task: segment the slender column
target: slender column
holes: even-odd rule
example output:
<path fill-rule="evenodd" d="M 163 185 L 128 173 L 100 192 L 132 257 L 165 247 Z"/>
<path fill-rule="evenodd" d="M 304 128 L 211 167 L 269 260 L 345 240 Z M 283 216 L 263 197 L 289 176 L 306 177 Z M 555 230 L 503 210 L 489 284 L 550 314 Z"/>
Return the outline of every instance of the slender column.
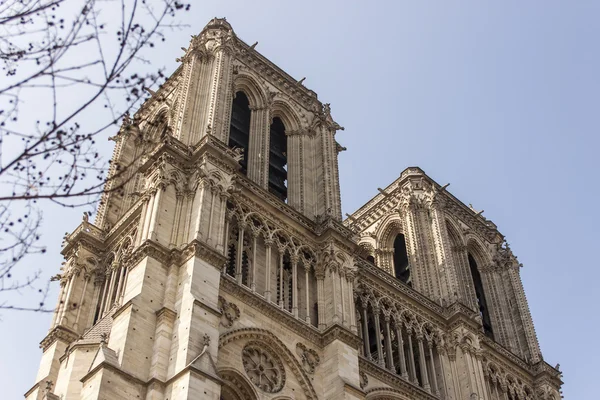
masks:
<path fill-rule="evenodd" d="M 211 244 L 213 235 L 212 234 L 213 221 L 214 217 L 215 207 L 216 188 L 215 187 L 211 192 L 211 201 L 208 227 L 206 243 Z"/>
<path fill-rule="evenodd" d="M 264 295 L 267 301 L 271 303 L 271 257 L 272 259 L 271 251 L 273 242 L 270 238 L 265 240 L 266 254 L 265 270 L 266 278 L 266 286 Z"/>
<path fill-rule="evenodd" d="M 340 271 L 339 277 L 340 279 L 341 302 L 341 304 L 342 325 L 346 326 L 348 323 L 346 316 L 346 293 L 344 281 L 345 281 L 345 271 Z"/>
<path fill-rule="evenodd" d="M 90 274 L 86 272 L 84 275 L 84 284 L 83 288 L 78 305 L 78 309 L 74 325 L 74 329 L 77 330 L 78 328 L 81 311 L 83 307 L 83 304 L 88 283 L 90 278 Z"/>
<path fill-rule="evenodd" d="M 203 179 L 199 179 L 199 188 L 200 193 L 199 200 L 197 204 L 198 208 L 197 216 L 195 224 L 195 238 L 200 239 L 202 235 L 201 228 L 202 224 L 201 223 L 204 209 L 203 205 L 204 201 L 204 196 L 206 189 L 207 184 Z M 193 206 L 193 200 L 192 202 L 192 208 Z"/>
<path fill-rule="evenodd" d="M 333 307 L 333 318 L 332 322 L 335 323 L 339 322 L 339 316 L 337 312 L 337 292 L 336 288 L 337 274 L 335 268 L 331 268 L 330 270 L 331 276 L 333 295 L 332 293 Z"/>
<path fill-rule="evenodd" d="M 146 201 L 145 200 L 146 205 L 143 216 L 142 224 L 142 229 L 140 234 L 138 243 L 142 243 L 147 237 L 148 228 L 150 223 L 150 213 L 151 213 L 154 202 L 154 196 L 152 193 Z"/>
<path fill-rule="evenodd" d="M 416 374 L 416 369 L 414 361 L 414 354 L 413 349 L 412 336 L 410 331 L 408 331 L 408 341 L 409 355 L 410 377 L 413 383 L 417 384 L 418 385 L 419 383 Z"/>
<path fill-rule="evenodd" d="M 111 266 L 111 278 L 107 293 L 104 312 L 108 311 L 112 305 L 112 293 L 114 289 L 114 285 L 116 280 L 117 274 L 117 270 Z"/>
<path fill-rule="evenodd" d="M 71 273 L 67 286 L 67 290 L 65 298 L 58 322 L 61 324 L 68 309 L 68 307 L 70 300 L 73 283 L 76 277 L 76 273 Z"/>
<path fill-rule="evenodd" d="M 243 252 L 244 234 L 245 228 L 244 224 L 241 223 L 238 225 L 239 229 L 237 250 L 236 263 L 236 279 L 238 284 L 242 284 L 242 272 L 243 256 Z"/>
<path fill-rule="evenodd" d="M 118 300 L 121 304 L 125 292 L 127 279 L 128 273 L 128 269 L 126 268 L 124 268 L 124 272 L 122 280 L 124 280 L 123 281 L 120 292 L 118 292 Z"/>
<path fill-rule="evenodd" d="M 365 357 L 368 359 L 371 359 L 370 346 L 369 334 L 368 329 L 368 321 L 367 308 L 363 304 L 362 308 L 363 328 L 363 337 L 365 353 Z"/>
<path fill-rule="evenodd" d="M 223 253 L 227 258 L 228 256 L 229 237 L 230 227 L 230 222 L 231 216 L 226 214 L 225 221 L 224 234 L 222 240 L 223 238 Z"/>
<path fill-rule="evenodd" d="M 191 221 L 190 214 L 191 208 L 193 205 L 193 200 L 194 192 L 188 192 L 185 197 L 185 202 L 184 200 L 185 205 L 184 220 L 184 228 L 182 234 L 182 242 L 187 243 L 190 239 L 190 225 Z"/>
<path fill-rule="evenodd" d="M 304 264 L 305 278 L 305 320 L 308 324 L 309 323 L 311 322 L 310 317 L 310 298 L 309 293 L 310 295 L 309 280 L 309 274 L 310 268 L 308 265 Z"/>
<path fill-rule="evenodd" d="M 120 302 L 120 294 L 124 283 L 124 279 L 126 268 L 122 267 L 121 267 L 119 271 L 119 276 L 118 281 L 115 298 L 115 302 Z"/>
<path fill-rule="evenodd" d="M 284 289 L 283 280 L 284 282 L 283 275 L 283 250 L 280 250 L 279 255 L 279 283 L 278 281 L 279 287 L 279 307 L 283 309 L 284 301 Z"/>
<path fill-rule="evenodd" d="M 160 208 L 160 200 L 163 189 L 162 188 L 162 184 L 158 186 L 154 199 L 149 230 L 149 239 L 156 240 L 157 235 L 156 231 L 156 227 L 158 223 L 158 215 Z"/>
<path fill-rule="evenodd" d="M 181 211 L 183 206 L 182 201 L 183 196 L 177 191 L 176 196 L 175 211 L 173 219 L 173 223 L 169 247 L 176 247 L 178 240 L 178 235 L 180 224 Z"/>
<path fill-rule="evenodd" d="M 103 289 L 100 308 L 99 310 L 99 314 L 98 318 L 100 319 L 101 318 L 104 311 L 104 307 L 105 307 L 108 290 L 109 284 L 110 286 L 110 281 L 112 278 L 112 269 L 108 277 L 105 276 L 105 279 L 103 285 Z"/>
<path fill-rule="evenodd" d="M 380 321 L 379 310 L 377 307 L 374 311 L 374 316 L 376 335 L 376 339 L 378 355 L 378 361 L 379 365 L 385 367 L 385 361 L 383 357 L 383 350 L 381 341 L 381 330 Z"/>
<path fill-rule="evenodd" d="M 430 361 L 431 369 L 430 371 L 432 388 L 434 393 L 438 396 L 439 396 L 439 390 L 436 373 L 435 362 L 435 361 L 432 348 L 434 344 L 430 341 L 427 342 L 428 346 Z"/>
<path fill-rule="evenodd" d="M 419 352 L 419 360 L 421 375 L 423 382 L 423 388 L 430 393 L 431 389 L 428 378 L 427 367 L 425 356 L 424 347 L 422 337 L 417 336 Z"/>
<path fill-rule="evenodd" d="M 351 331 L 355 333 L 357 332 L 356 321 L 356 314 L 355 303 L 353 295 L 354 291 L 353 287 L 354 277 L 354 271 L 348 270 L 346 275 L 348 286 L 349 300 L 350 298 L 349 307 L 350 323 L 350 327 Z"/>
<path fill-rule="evenodd" d="M 90 309 L 86 323 L 86 327 L 90 327 L 94 323 L 94 319 L 97 308 L 99 304 L 100 298 L 100 291 L 104 282 L 100 283 L 97 274 L 95 275 L 93 292 L 91 297 L 92 301 Z"/>
<path fill-rule="evenodd" d="M 251 289 L 254 293 L 256 290 L 256 264 L 257 254 L 256 256 L 257 250 L 257 234 L 253 233 L 252 236 L 253 240 L 252 245 L 252 258 L 251 279 Z"/>
<path fill-rule="evenodd" d="M 297 268 L 298 256 L 294 254 L 291 258 L 292 266 L 292 313 L 294 317 L 298 317 L 298 289 L 297 291 L 298 285 L 298 273 Z"/>
<path fill-rule="evenodd" d="M 392 346 L 390 326 L 390 318 L 389 314 L 384 316 L 385 322 L 385 340 L 387 356 L 387 360 L 388 368 L 395 373 L 395 369 L 393 357 Z"/>
<path fill-rule="evenodd" d="M 225 241 L 223 233 L 224 225 L 218 222 L 217 237 L 217 242 L 215 247 L 217 251 L 226 251 L 225 244 L 224 246 Z M 228 196 L 226 192 L 219 192 L 219 208 L 218 221 L 222 221 L 224 213 L 226 213 L 227 199 Z"/>
<path fill-rule="evenodd" d="M 66 281 L 61 279 L 60 284 L 59 301 L 55 311 L 54 312 L 53 320 L 52 325 L 53 327 L 57 325 L 59 322 L 59 318 L 61 311 L 62 313 L 62 309 L 61 305 L 64 304 L 64 298 L 66 291 Z"/>
<path fill-rule="evenodd" d="M 324 271 L 316 271 L 317 285 L 317 298 L 318 320 L 318 325 L 319 329 L 324 329 L 327 325 L 324 318 L 325 314 L 324 309 Z"/>
<path fill-rule="evenodd" d="M 407 370 L 405 357 L 403 341 L 402 336 L 402 332 L 401 328 L 397 323 L 396 325 L 396 329 L 397 341 L 399 352 L 399 359 L 400 365 L 401 375 L 404 379 L 408 379 L 408 375 Z"/>

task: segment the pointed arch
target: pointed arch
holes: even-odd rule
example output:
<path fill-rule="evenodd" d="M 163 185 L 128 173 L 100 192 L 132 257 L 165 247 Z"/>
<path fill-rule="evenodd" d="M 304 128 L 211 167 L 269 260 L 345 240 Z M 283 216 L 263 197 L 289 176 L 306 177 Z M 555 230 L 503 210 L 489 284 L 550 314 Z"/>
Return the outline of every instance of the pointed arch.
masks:
<path fill-rule="evenodd" d="M 266 94 L 260 84 L 254 76 L 246 72 L 240 71 L 235 76 L 233 84 L 234 96 L 238 92 L 243 92 L 247 97 L 251 108 L 262 108 L 267 106 Z"/>
<path fill-rule="evenodd" d="M 278 99 L 273 102 L 271 109 L 271 121 L 275 118 L 280 118 L 285 126 L 287 135 L 299 133 L 301 129 L 301 122 L 296 112 L 294 111 L 292 106 L 284 100 Z"/>
<path fill-rule="evenodd" d="M 472 283 L 475 290 L 478 310 L 481 316 L 484 332 L 486 335 L 492 338 L 494 338 L 491 320 L 491 315 L 489 307 L 490 302 L 487 297 L 486 290 L 481 274 L 480 269 L 485 266 L 489 265 L 489 259 L 486 254 L 481 243 L 472 237 L 467 243 L 467 254 Z"/>
<path fill-rule="evenodd" d="M 389 387 L 377 387 L 368 390 L 364 393 L 366 394 L 365 400 L 410 400 L 411 398 L 407 396 L 400 391 Z"/>
<path fill-rule="evenodd" d="M 230 368 L 222 368 L 218 370 L 219 375 L 223 381 L 223 384 L 221 390 L 221 400 L 254 400 L 259 398 L 258 394 L 251 383 L 239 372 L 237 370 Z"/>
<path fill-rule="evenodd" d="M 245 328 L 229 332 L 223 335 L 219 339 L 219 350 L 231 343 L 239 341 L 258 341 L 281 358 L 284 363 L 291 371 L 301 387 L 307 400 L 317 400 L 318 397 L 309 377 L 296 357 L 279 338 L 268 330 L 257 328 Z"/>
<path fill-rule="evenodd" d="M 377 244 L 377 248 L 392 248 L 395 236 L 399 233 L 404 233 L 403 226 L 401 219 L 399 215 L 394 214 L 390 215 L 384 219 L 378 228 L 375 233 Z"/>

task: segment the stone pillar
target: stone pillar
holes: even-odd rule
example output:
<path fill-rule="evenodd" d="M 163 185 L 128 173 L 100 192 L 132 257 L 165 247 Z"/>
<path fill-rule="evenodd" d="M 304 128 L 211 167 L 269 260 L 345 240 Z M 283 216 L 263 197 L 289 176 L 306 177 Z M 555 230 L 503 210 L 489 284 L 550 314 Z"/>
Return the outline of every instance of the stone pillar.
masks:
<path fill-rule="evenodd" d="M 292 272 L 292 313 L 294 317 L 298 318 L 298 271 L 297 267 L 298 261 L 298 256 L 294 254 L 291 256 Z"/>
<path fill-rule="evenodd" d="M 363 317 L 363 340 L 364 344 L 365 356 L 367 359 L 371 359 L 370 346 L 370 342 L 368 328 L 368 320 L 367 307 L 365 304 L 363 299 L 362 313 Z"/>
<path fill-rule="evenodd" d="M 383 357 L 382 340 L 381 336 L 380 315 L 380 311 L 378 307 L 374 307 L 374 316 L 376 340 L 378 356 L 378 364 L 383 367 L 385 367 L 385 361 Z"/>
<path fill-rule="evenodd" d="M 395 369 L 393 357 L 392 344 L 390 326 L 390 315 L 384 315 L 385 323 L 385 339 L 387 358 L 387 365 L 388 369 L 389 369 L 395 373 Z"/>
<path fill-rule="evenodd" d="M 325 291 L 324 285 L 325 275 L 325 271 L 321 268 L 317 268 L 315 274 L 316 272 L 317 286 L 317 298 L 318 320 L 318 328 L 322 330 L 327 326 L 325 319 L 325 295 L 324 291 Z"/>
<path fill-rule="evenodd" d="M 271 294 L 271 289 L 272 285 L 271 278 L 272 273 L 271 272 L 271 264 L 273 240 L 271 239 L 265 239 L 266 255 L 265 269 L 266 281 L 266 287 L 264 295 L 267 301 L 270 302 L 272 301 Z"/>
<path fill-rule="evenodd" d="M 408 380 L 408 376 L 406 364 L 406 359 L 404 349 L 404 342 L 403 344 L 401 325 L 398 323 L 396 323 L 396 330 L 399 359 L 401 373 L 401 377 Z"/>
<path fill-rule="evenodd" d="M 431 388 L 429 382 L 426 362 L 423 341 L 422 335 L 417 336 L 419 352 L 419 362 L 423 387 L 426 391 L 431 392 Z"/>
<path fill-rule="evenodd" d="M 412 339 L 411 331 L 409 329 L 407 332 L 408 341 L 409 357 L 410 373 L 410 377 L 413 383 L 418 385 L 418 380 L 416 374 L 416 367 L 414 361 L 414 355 Z"/>

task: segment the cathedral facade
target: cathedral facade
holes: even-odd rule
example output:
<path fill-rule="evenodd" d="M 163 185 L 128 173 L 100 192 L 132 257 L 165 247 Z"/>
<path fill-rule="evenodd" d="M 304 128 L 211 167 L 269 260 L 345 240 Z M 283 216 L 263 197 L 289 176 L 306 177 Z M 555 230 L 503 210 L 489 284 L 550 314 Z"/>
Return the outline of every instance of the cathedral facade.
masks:
<path fill-rule="evenodd" d="M 212 19 L 200 34 L 193 37 L 177 70 L 131 119 L 127 117 L 116 137 L 110 181 L 93 224 L 86 218 L 64 241 L 59 300 L 49 332 L 41 343 L 43 354 L 35 385 L 26 393 L 26 399 L 99 400 L 109 399 L 182 400 L 331 399 L 560 400 L 561 373 L 543 360 L 519 274 L 520 264 L 493 223 L 458 200 L 416 166 L 403 171 L 398 179 L 343 221 L 341 210 L 337 157 L 342 148 L 335 135 L 342 128 L 332 118 L 329 105 L 321 103 L 316 95 L 237 37 L 225 19 Z"/>

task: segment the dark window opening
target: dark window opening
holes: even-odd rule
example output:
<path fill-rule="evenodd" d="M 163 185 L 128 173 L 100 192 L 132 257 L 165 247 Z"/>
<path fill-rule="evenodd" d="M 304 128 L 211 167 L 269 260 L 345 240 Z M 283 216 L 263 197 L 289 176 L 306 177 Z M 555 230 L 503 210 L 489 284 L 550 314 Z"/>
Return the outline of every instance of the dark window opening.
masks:
<path fill-rule="evenodd" d="M 398 234 L 394 241 L 394 269 L 396 278 L 409 285 L 411 285 L 411 281 L 409 261 L 407 251 L 406 245 L 405 238 L 403 234 Z"/>
<path fill-rule="evenodd" d="M 242 92 L 237 92 L 232 105 L 230 132 L 228 146 L 231 148 L 239 148 L 243 149 L 243 157 L 239 162 L 242 167 L 242 172 L 246 175 L 247 169 L 250 126 L 251 111 L 249 107 L 249 102 L 247 96 Z"/>
<path fill-rule="evenodd" d="M 372 255 L 368 255 L 366 258 L 366 260 L 374 264 L 375 264 L 375 259 Z"/>
<path fill-rule="evenodd" d="M 469 252 L 468 257 L 469 265 L 474 286 L 479 309 L 483 324 L 484 332 L 487 336 L 493 339 L 493 333 L 491 325 L 491 321 L 488 308 L 487 307 L 482 280 L 475 260 Z"/>
<path fill-rule="evenodd" d="M 369 319 L 367 327 L 368 327 L 369 347 L 369 351 L 371 355 L 372 359 L 378 361 L 377 335 L 374 322 L 374 317 L 371 315 L 369 315 L 368 318 Z"/>
<path fill-rule="evenodd" d="M 287 198 L 287 138 L 285 132 L 285 127 L 280 118 L 275 117 L 270 127 L 269 167 L 269 177 L 268 188 L 270 192 L 285 202 Z"/>

